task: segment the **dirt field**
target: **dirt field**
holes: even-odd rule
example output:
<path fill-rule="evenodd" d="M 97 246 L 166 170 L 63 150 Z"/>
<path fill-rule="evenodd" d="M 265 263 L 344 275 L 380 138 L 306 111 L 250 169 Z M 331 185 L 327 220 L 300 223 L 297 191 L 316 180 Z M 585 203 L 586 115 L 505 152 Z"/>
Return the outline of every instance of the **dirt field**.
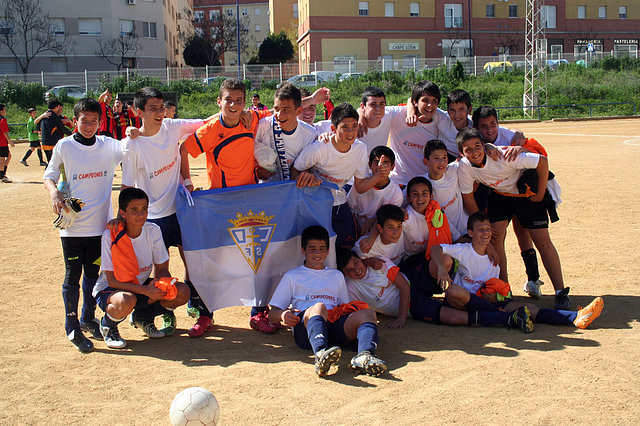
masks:
<path fill-rule="evenodd" d="M 551 235 L 559 252 L 574 306 L 584 306 L 595 296 L 604 295 L 605 307 L 602 317 L 586 330 L 538 324 L 532 335 L 506 329 L 435 326 L 410 320 L 403 330 L 387 330 L 389 319 L 381 316 L 379 356 L 387 361 L 391 371 L 380 379 L 354 375 L 347 366 L 353 353 L 346 351 L 338 367 L 325 381 L 315 377 L 311 354 L 296 348 L 290 333 L 283 330 L 269 337 L 248 328 L 249 307 L 229 308 L 215 313 L 216 328 L 203 339 L 190 339 L 185 332 L 192 324 L 184 309 L 177 310 L 179 333 L 169 338 L 151 341 L 124 322 L 119 329 L 129 345 L 124 351 L 109 350 L 99 341 L 94 352 L 86 355 L 77 352 L 64 336 L 61 285 L 64 270 L 59 237 L 51 224 L 54 218 L 35 154 L 26 168 L 18 163 L 27 145 L 12 148 L 13 157 L 8 173 L 14 184 L 0 184 L 3 259 L 0 270 L 5 292 L 0 302 L 0 424 L 168 424 L 168 410 L 174 394 L 189 386 L 202 386 L 214 392 L 221 406 L 221 424 L 567 424 L 637 424 L 640 419 L 640 360 L 639 289 L 640 193 L 638 189 L 640 154 L 640 119 L 511 125 L 538 139 L 549 150 L 551 167 L 563 189 L 559 223 L 552 224 Z M 517 298 L 521 298 L 525 274 L 512 232 L 508 242 L 510 280 Z M 553 307 L 552 285 L 543 271 L 544 296 L 539 305 Z M 171 251 L 173 276 L 182 276 L 183 271 L 175 251 Z M 198 163 L 196 183 L 205 184 L 203 163 Z M 113 188 L 119 187 L 119 171 Z"/>

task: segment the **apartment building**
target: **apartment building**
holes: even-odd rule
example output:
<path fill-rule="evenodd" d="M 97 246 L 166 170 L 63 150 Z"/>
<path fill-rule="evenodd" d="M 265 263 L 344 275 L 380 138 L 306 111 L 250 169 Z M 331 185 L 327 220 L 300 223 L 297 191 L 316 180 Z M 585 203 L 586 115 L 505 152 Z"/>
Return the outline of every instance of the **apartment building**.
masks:
<path fill-rule="evenodd" d="M 277 34 L 284 30 L 286 33 L 293 29 L 297 31 L 299 14 L 298 16 L 298 0 L 269 0 L 269 24 L 270 32 Z"/>
<path fill-rule="evenodd" d="M 135 52 L 126 52 L 125 67 L 158 68 L 184 65 L 179 34 L 184 23 L 185 12 L 191 9 L 190 0 L 85 0 L 81 1 L 67 0 L 48 0 L 39 2 L 44 12 L 49 15 L 51 20 L 51 31 L 59 38 L 67 37 L 68 47 L 66 54 L 60 55 L 49 52 L 40 53 L 31 63 L 28 71 L 32 73 L 41 72 L 70 72 L 88 70 L 110 70 L 117 67 L 95 54 L 99 49 L 98 40 L 107 41 L 120 37 L 139 39 L 139 49 Z M 16 60 L 5 46 L 0 46 L 0 73 L 12 74 L 20 72 Z M 12 23 L 5 19 L 0 26 L 0 31 L 16 31 Z M 112 62 L 119 62 L 119 55 L 111 55 Z"/>
<path fill-rule="evenodd" d="M 472 55 L 485 56 L 505 54 L 524 55 L 525 0 L 406 0 L 384 1 L 298 0 L 299 16 L 298 41 L 301 72 L 308 72 L 310 62 L 333 62 L 337 67 L 344 68 L 349 61 L 386 59 L 388 63 L 410 66 L 416 58 L 461 57 Z M 580 53 L 590 50 L 594 53 L 612 51 L 617 54 L 637 55 L 640 32 L 640 4 L 629 0 L 545 0 L 542 12 L 549 54 Z"/>

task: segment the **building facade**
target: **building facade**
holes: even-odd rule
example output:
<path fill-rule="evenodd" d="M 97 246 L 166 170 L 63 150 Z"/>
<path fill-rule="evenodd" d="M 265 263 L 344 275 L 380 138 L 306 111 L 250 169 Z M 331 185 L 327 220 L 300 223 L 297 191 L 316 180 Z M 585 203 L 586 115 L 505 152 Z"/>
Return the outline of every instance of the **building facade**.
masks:
<path fill-rule="evenodd" d="M 287 33 L 293 29 L 297 32 L 299 15 L 298 12 L 298 0 L 269 0 L 269 24 L 270 32 L 277 34 L 284 30 Z"/>
<path fill-rule="evenodd" d="M 49 52 L 40 53 L 30 64 L 28 73 L 47 72 L 66 72 L 116 69 L 116 66 L 103 59 L 96 53 L 99 49 L 99 40 L 104 42 L 121 37 L 128 39 L 138 38 L 140 48 L 133 52 L 129 51 L 125 55 L 125 67 L 156 68 L 184 65 L 179 35 L 184 14 L 191 9 L 190 0 L 85 0 L 81 2 L 72 0 L 50 0 L 40 2 L 43 12 L 49 15 L 51 22 L 51 30 L 56 37 L 67 38 L 67 54 L 60 55 Z M 15 59 L 5 46 L 0 46 L 0 73 L 9 74 L 21 72 Z M 0 31 L 16 31 L 12 23 L 4 20 Z M 112 62 L 118 63 L 121 55 L 115 54 L 110 56 Z"/>
<path fill-rule="evenodd" d="M 382 1 L 298 0 L 299 15 L 298 41 L 301 72 L 308 72 L 312 62 L 331 62 L 343 72 L 350 61 L 363 60 L 380 60 L 405 66 L 415 63 L 415 59 L 451 57 L 506 55 L 524 55 L 525 0 L 406 0 Z M 597 56 L 601 52 L 636 55 L 640 36 L 640 4 L 627 0 L 546 0 L 541 13 L 546 31 L 548 53 L 559 56 L 570 53 L 582 53 L 588 50 Z"/>

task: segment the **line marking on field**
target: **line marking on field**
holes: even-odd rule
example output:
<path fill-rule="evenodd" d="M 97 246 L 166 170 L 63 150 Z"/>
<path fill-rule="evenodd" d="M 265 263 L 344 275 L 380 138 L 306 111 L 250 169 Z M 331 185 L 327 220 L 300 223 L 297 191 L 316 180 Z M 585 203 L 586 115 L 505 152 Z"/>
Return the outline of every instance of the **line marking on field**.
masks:
<path fill-rule="evenodd" d="M 527 134 L 531 133 L 532 134 L 541 135 L 564 136 L 588 137 L 603 137 L 618 138 L 625 137 L 625 135 L 610 135 L 588 134 L 565 133 L 556 133 L 558 132 L 548 133 L 531 131 L 531 132 L 527 131 Z M 629 140 L 640 139 L 640 136 L 630 136 L 633 138 Z"/>
<path fill-rule="evenodd" d="M 623 143 L 632 146 L 640 146 L 640 137 L 637 137 L 623 141 Z"/>

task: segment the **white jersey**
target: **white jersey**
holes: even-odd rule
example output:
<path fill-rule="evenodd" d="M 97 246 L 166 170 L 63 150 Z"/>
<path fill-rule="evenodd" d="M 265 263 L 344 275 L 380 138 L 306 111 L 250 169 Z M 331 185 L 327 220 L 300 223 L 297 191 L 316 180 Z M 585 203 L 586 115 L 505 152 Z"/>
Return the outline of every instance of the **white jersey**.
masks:
<path fill-rule="evenodd" d="M 499 126 L 498 131 L 498 135 L 495 140 L 493 144 L 497 146 L 510 146 L 513 138 L 516 132 L 510 130 L 507 128 Z"/>
<path fill-rule="evenodd" d="M 360 249 L 360 241 L 367 236 L 361 237 L 356 243 L 354 247 L 355 251 L 361 259 L 372 258 L 384 258 L 388 259 L 397 265 L 400 262 L 405 251 L 404 242 L 404 237 L 401 236 L 397 243 L 383 244 L 380 235 L 378 235 L 372 247 L 367 254 Z"/>
<path fill-rule="evenodd" d="M 155 224 L 147 221 L 143 226 L 141 234 L 135 238 L 131 238 L 132 245 L 135 253 L 139 268 L 139 272 L 137 275 L 138 283 L 142 285 L 150 277 L 154 264 L 161 264 L 169 261 L 169 256 L 163 240 L 160 228 Z M 102 290 L 108 286 L 108 282 L 104 271 L 113 271 L 113 262 L 111 252 L 111 231 L 107 229 L 102 235 L 101 260 L 101 273 L 94 287 L 93 293 L 94 297 Z"/>
<path fill-rule="evenodd" d="M 343 274 L 337 270 L 326 267 L 321 270 L 310 269 L 302 265 L 285 273 L 275 291 L 269 305 L 282 309 L 286 309 L 290 306 L 295 309 L 303 311 L 317 303 L 323 303 L 329 311 L 340 304 L 350 302 Z"/>
<path fill-rule="evenodd" d="M 457 240 L 460 236 L 465 234 L 468 220 L 468 216 L 465 211 L 458 182 L 458 176 L 459 162 L 456 161 L 448 164 L 445 173 L 440 179 L 436 180 L 429 178 L 428 174 L 424 176 L 432 183 L 433 191 L 433 199 L 437 201 L 440 205 L 442 210 L 446 215 L 448 220 L 453 241 Z"/>
<path fill-rule="evenodd" d="M 390 181 L 384 188 L 380 189 L 374 187 L 364 193 L 360 194 L 354 188 L 347 194 L 347 201 L 352 211 L 356 216 L 361 227 L 369 218 L 375 218 L 376 211 L 383 205 L 388 204 L 392 204 L 401 207 L 403 202 L 403 196 L 399 186 Z"/>
<path fill-rule="evenodd" d="M 443 119 L 438 121 L 438 138 L 444 142 L 447 148 L 447 153 L 455 157 L 459 157 L 460 155 L 456 141 L 456 137 L 459 131 L 455 126 L 449 115 L 444 111 L 439 109 L 440 115 Z M 470 116 L 468 116 L 467 127 L 473 128 L 473 122 Z M 442 113 L 446 114 L 445 117 Z"/>
<path fill-rule="evenodd" d="M 403 110 L 406 117 L 406 108 L 404 107 L 387 106 L 385 109 L 385 114 L 377 127 L 373 128 L 368 128 L 367 133 L 360 138 L 361 141 L 367 145 L 368 151 L 370 153 L 372 149 L 378 146 L 387 146 L 392 120 L 396 114 L 401 114 Z"/>
<path fill-rule="evenodd" d="M 458 172 L 459 184 L 462 195 L 473 192 L 473 183 L 477 181 L 501 193 L 514 194 L 518 194 L 517 183 L 524 169 L 532 169 L 537 167 L 540 156 L 537 154 L 525 152 L 518 155 L 515 160 L 509 162 L 504 159 L 500 159 L 495 161 L 485 154 L 486 158 L 486 164 L 482 167 L 475 167 L 465 158 L 461 159 Z"/>
<path fill-rule="evenodd" d="M 403 235 L 406 255 L 411 255 L 426 251 L 429 233 L 429 227 L 424 215 L 415 211 L 411 205 L 406 206 L 407 219 L 403 223 Z"/>
<path fill-rule="evenodd" d="M 398 316 L 400 297 L 400 292 L 393 282 L 399 272 L 399 268 L 392 262 L 387 259 L 382 259 L 384 263 L 382 268 L 378 270 L 371 268 L 367 268 L 365 277 L 361 279 L 353 279 L 346 276 L 346 282 L 349 298 L 352 300 L 358 300 L 367 303 L 369 307 L 382 314 L 392 316 Z"/>
<path fill-rule="evenodd" d="M 448 255 L 457 260 L 459 264 L 453 280 L 454 283 L 466 289 L 471 293 L 475 294 L 480 286 L 490 279 L 499 277 L 500 270 L 499 266 L 493 264 L 489 259 L 488 255 L 479 255 L 473 248 L 472 243 L 464 243 L 451 245 L 445 244 L 441 244 L 443 253 Z"/>
<path fill-rule="evenodd" d="M 321 134 L 326 133 L 333 133 L 331 126 L 332 125 L 331 120 L 323 120 L 313 124 L 313 126 L 316 131 L 318 138 Z"/>
<path fill-rule="evenodd" d="M 124 154 L 122 170 L 122 184 L 128 186 L 135 186 L 145 191 L 149 198 L 148 219 L 155 219 L 173 215 L 176 211 L 176 194 L 180 181 L 180 167 L 179 142 L 204 124 L 202 120 L 190 120 L 164 119 L 159 131 L 154 136 L 140 136 L 134 139 L 124 138 Z"/>
<path fill-rule="evenodd" d="M 50 179 L 57 183 L 60 173 L 60 166 L 63 164 L 71 196 L 82 200 L 85 204 L 71 227 L 59 231 L 60 237 L 83 237 L 100 236 L 104 230 L 108 221 L 113 218 L 111 195 L 115 168 L 122 160 L 122 146 L 120 141 L 104 136 L 96 135 L 94 145 L 86 146 L 76 141 L 73 135 L 59 140 L 52 152 L 52 157 L 44 173 L 44 179 Z"/>
<path fill-rule="evenodd" d="M 347 152 L 339 152 L 333 145 L 333 143 L 325 143 L 317 141 L 304 148 L 295 161 L 293 166 L 300 171 L 310 169 L 316 178 L 338 185 L 339 189 L 337 190 L 332 189 L 334 200 L 334 206 L 345 204 L 347 199 L 346 193 L 343 187 L 353 177 L 364 179 L 368 176 L 368 167 L 367 163 L 368 157 L 365 145 L 356 139 Z"/>
<path fill-rule="evenodd" d="M 389 146 L 394 152 L 396 156 L 395 168 L 390 175 L 391 180 L 398 184 L 406 185 L 410 179 L 416 176 L 421 176 L 425 175 L 426 167 L 423 162 L 424 154 L 424 147 L 428 141 L 438 138 L 438 130 L 437 126 L 439 121 L 445 119 L 442 115 L 443 111 L 437 110 L 431 123 L 424 123 L 418 122 L 417 127 L 408 127 L 406 124 L 406 109 L 404 114 L 396 114 L 393 118 L 391 125 L 389 141 Z"/>
<path fill-rule="evenodd" d="M 287 162 L 290 168 L 294 161 L 305 147 L 313 142 L 316 138 L 316 132 L 314 128 L 306 123 L 299 120 L 296 129 L 291 133 L 282 132 L 282 139 L 284 146 L 284 153 Z M 273 129 L 273 124 L 274 116 L 269 116 L 260 120 L 258 126 L 256 133 L 255 142 L 256 147 L 259 145 L 265 145 L 277 152 L 275 143 L 275 139 Z M 280 174 L 277 170 L 276 173 L 264 182 L 272 182 L 280 180 Z"/>

